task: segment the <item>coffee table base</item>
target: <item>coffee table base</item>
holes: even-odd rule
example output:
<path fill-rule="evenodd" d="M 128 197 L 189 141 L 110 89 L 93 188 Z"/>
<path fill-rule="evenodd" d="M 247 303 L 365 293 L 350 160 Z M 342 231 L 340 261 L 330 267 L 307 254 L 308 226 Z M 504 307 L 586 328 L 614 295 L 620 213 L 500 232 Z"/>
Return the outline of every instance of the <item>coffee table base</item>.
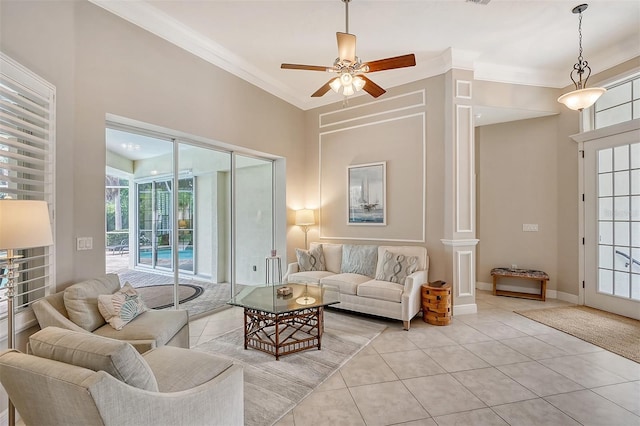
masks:
<path fill-rule="evenodd" d="M 323 330 L 323 306 L 298 310 L 293 312 L 279 313 L 270 313 L 251 308 L 244 308 L 244 349 L 253 348 L 274 355 L 277 361 L 281 356 L 317 347 L 321 351 L 321 341 Z"/>

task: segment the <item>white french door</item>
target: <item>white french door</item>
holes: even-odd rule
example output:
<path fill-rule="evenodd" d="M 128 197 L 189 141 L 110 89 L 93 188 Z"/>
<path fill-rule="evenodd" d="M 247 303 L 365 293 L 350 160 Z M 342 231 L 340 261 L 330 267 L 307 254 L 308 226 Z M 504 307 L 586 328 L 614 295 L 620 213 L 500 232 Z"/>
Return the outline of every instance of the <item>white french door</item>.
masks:
<path fill-rule="evenodd" d="M 603 129 L 593 132 L 595 137 L 584 142 L 585 241 L 584 300 L 585 305 L 633 318 L 640 319 L 640 130 L 637 122 L 632 126 L 614 129 Z"/>

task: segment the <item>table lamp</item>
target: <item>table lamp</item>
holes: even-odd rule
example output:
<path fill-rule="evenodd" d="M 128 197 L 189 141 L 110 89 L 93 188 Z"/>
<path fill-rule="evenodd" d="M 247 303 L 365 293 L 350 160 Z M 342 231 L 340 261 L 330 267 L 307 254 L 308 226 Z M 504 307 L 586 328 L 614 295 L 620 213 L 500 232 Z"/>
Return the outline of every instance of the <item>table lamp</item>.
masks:
<path fill-rule="evenodd" d="M 16 276 L 16 270 L 18 266 L 15 261 L 23 256 L 14 254 L 15 250 L 49 246 L 53 244 L 47 201 L 1 199 L 0 203 L 0 250 L 6 250 L 7 272 L 6 296 L 7 298 L 8 328 L 7 347 L 13 350 L 15 343 L 14 307 L 13 300 L 15 296 Z M 9 426 L 15 425 L 15 409 L 10 399 L 8 406 Z"/>
<path fill-rule="evenodd" d="M 315 224 L 314 211 L 310 209 L 302 209 L 296 211 L 295 221 L 295 225 L 300 226 L 304 232 L 305 236 L 305 249 L 307 249 L 307 234 L 310 226 Z"/>

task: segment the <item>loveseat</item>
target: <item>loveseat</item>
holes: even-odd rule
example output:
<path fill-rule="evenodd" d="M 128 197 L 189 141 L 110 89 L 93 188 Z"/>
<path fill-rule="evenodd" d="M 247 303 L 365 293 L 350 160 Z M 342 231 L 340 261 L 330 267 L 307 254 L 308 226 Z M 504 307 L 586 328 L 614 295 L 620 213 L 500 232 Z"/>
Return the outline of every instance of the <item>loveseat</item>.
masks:
<path fill-rule="evenodd" d="M 128 343 L 91 334 L 52 327 L 48 327 L 30 336 L 29 342 L 30 355 L 14 350 L 0 351 L 0 380 L 25 424 L 30 425 L 118 425 L 242 425 L 244 418 L 243 385 L 243 369 L 224 358 L 194 350 L 165 346 L 157 348 L 141 355 Z"/>
<path fill-rule="evenodd" d="M 102 336 L 125 341 L 130 343 L 141 353 L 157 347 L 166 345 L 189 348 L 189 325 L 188 312 L 184 310 L 148 310 L 138 315 L 118 331 L 106 321 L 98 307 L 98 297 L 102 295 L 111 295 L 121 290 L 120 278 L 115 274 L 108 274 L 102 277 L 88 280 L 71 285 L 62 291 L 45 297 L 33 303 L 32 307 L 41 329 L 51 326 L 87 333 L 91 333 Z"/>
<path fill-rule="evenodd" d="M 298 262 L 289 263 L 283 282 L 314 284 L 339 290 L 340 303 L 331 307 L 391 318 L 403 321 L 404 330 L 409 330 L 411 319 L 421 310 L 421 285 L 428 282 L 428 273 L 429 261 L 426 248 L 421 246 L 388 246 L 312 243 L 309 250 L 296 250 Z"/>

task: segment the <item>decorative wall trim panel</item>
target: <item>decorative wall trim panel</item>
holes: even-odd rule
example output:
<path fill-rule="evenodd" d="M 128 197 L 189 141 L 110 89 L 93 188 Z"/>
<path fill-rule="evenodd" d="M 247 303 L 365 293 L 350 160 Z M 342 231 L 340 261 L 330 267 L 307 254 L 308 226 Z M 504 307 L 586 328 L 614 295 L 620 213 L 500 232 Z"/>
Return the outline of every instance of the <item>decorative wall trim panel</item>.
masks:
<path fill-rule="evenodd" d="M 472 86 L 470 81 L 462 80 L 456 80 L 456 98 L 463 99 L 472 99 Z"/>
<path fill-rule="evenodd" d="M 319 115 L 319 128 L 321 129 L 329 126 L 333 126 L 383 115 L 387 115 L 412 108 L 418 107 L 422 107 L 426 105 L 426 98 L 425 89 L 408 93 L 375 101 L 360 105 L 345 108 L 335 111 L 324 113 Z M 380 111 L 382 105 L 384 105 L 384 110 Z"/>
<path fill-rule="evenodd" d="M 378 241 L 424 243 L 426 239 L 426 113 L 422 111 L 417 113 L 377 120 L 326 131 L 319 134 L 319 233 L 321 239 Z M 347 224 L 346 188 L 344 184 L 348 166 L 377 162 L 386 161 L 387 167 L 387 194 L 386 198 L 388 219 L 385 226 L 371 227 L 353 226 Z M 423 95 L 424 90 L 416 93 Z"/>
<path fill-rule="evenodd" d="M 455 188 L 456 210 L 456 232 L 461 233 L 473 233 L 474 211 L 474 159 L 473 130 L 472 107 L 467 105 L 456 105 L 456 114 L 455 121 L 456 125 L 455 146 L 455 174 L 456 184 Z"/>
<path fill-rule="evenodd" d="M 457 296 L 461 297 L 464 296 L 473 296 L 475 287 L 474 256 L 473 251 L 456 251 L 456 256 L 457 290 Z"/>

